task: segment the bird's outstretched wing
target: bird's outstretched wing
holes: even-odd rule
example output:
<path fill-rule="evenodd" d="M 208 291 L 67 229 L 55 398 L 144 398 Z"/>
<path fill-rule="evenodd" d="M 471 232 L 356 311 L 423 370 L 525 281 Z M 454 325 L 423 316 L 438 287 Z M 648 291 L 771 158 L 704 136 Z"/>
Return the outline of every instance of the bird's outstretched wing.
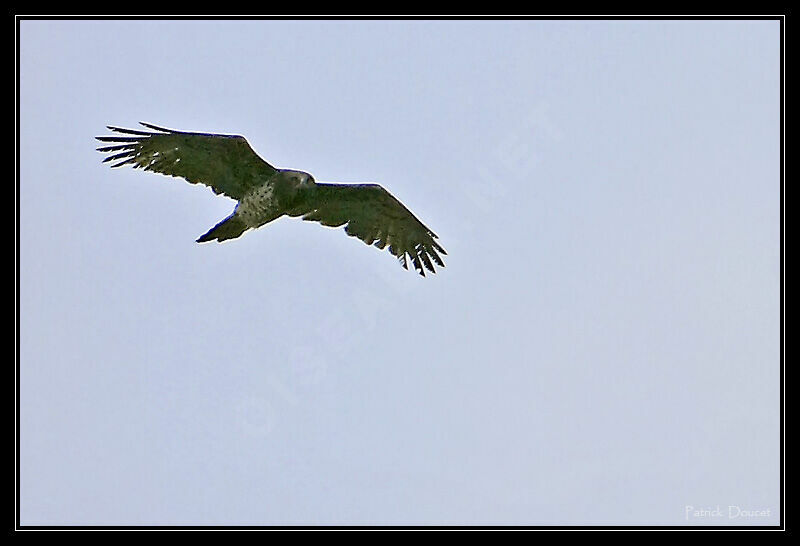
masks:
<path fill-rule="evenodd" d="M 237 200 L 242 198 L 248 190 L 261 184 L 276 173 L 276 169 L 260 158 L 242 136 L 181 132 L 142 123 L 140 124 L 154 131 L 141 131 L 109 126 L 108 130 L 130 136 L 104 136 L 96 137 L 98 141 L 118 143 L 96 149 L 111 154 L 104 162 L 117 161 L 110 167 L 117 167 L 130 164 L 134 167 L 183 178 L 192 184 L 201 183 L 207 185 L 217 194 L 223 194 Z"/>
<path fill-rule="evenodd" d="M 382 249 L 388 245 L 390 253 L 397 257 L 404 268 L 408 269 L 408 259 L 412 262 L 419 274 L 425 277 L 425 269 L 435 273 L 433 263 L 445 267 L 439 253 L 446 255 L 446 251 L 436 242 L 437 236 L 417 219 L 407 208 L 380 185 L 374 184 L 340 185 L 320 183 L 304 192 L 299 203 L 286 213 L 291 216 L 302 216 L 303 220 L 314 221 L 330 227 L 338 227 L 346 224 L 345 230 L 347 234 Z"/>

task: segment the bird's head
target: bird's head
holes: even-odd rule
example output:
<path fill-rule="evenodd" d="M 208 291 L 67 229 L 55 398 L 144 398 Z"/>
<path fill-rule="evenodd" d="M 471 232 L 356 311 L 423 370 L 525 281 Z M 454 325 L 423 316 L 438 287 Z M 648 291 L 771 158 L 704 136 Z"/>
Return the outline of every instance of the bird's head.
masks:
<path fill-rule="evenodd" d="M 314 186 L 316 183 L 314 178 L 311 174 L 301 171 L 285 170 L 284 175 L 294 189 L 299 189 Z"/>

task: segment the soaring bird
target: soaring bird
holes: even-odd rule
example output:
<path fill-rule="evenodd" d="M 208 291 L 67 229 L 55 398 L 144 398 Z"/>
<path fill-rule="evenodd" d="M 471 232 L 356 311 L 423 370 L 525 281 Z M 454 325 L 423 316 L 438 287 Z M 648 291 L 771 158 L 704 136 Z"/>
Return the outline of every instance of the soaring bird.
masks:
<path fill-rule="evenodd" d="M 398 200 L 379 184 L 345 184 L 317 183 L 312 175 L 303 171 L 275 168 L 258 156 L 243 136 L 176 131 L 141 122 L 149 131 L 136 130 L 107 126 L 109 130 L 126 136 L 97 136 L 98 141 L 116 143 L 96 149 L 111 154 L 102 162 L 114 162 L 112 168 L 130 164 L 134 167 L 182 178 L 193 184 L 201 183 L 207 185 L 217 194 L 222 194 L 238 201 L 232 213 L 199 238 L 196 242 L 221 241 L 237 238 L 249 229 L 255 229 L 285 215 L 318 222 L 329 227 L 345 226 L 345 232 L 381 249 L 387 247 L 406 270 L 410 260 L 420 275 L 425 276 L 425 270 L 435 272 L 433 263 L 445 267 L 439 254 L 447 255 L 445 251 L 436 241 L 437 236 L 423 224 Z"/>

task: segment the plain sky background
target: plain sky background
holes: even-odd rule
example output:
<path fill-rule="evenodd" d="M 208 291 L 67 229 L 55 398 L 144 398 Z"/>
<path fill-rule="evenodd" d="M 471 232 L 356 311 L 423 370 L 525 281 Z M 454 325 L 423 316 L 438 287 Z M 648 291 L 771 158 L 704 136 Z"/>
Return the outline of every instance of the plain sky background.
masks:
<path fill-rule="evenodd" d="M 723 509 L 724 517 L 689 518 L 689 524 L 778 524 L 779 512 L 779 21 L 24 21 L 20 39 L 20 248 L 21 524 L 686 524 L 686 509 Z M 102 165 L 95 138 L 107 124 L 134 127 L 139 120 L 182 130 L 243 134 L 259 154 L 276 167 L 305 169 L 321 181 L 382 183 L 441 238 L 447 267 L 427 279 L 402 269 L 393 257 L 337 231 L 287 217 L 226 244 L 196 244 L 195 239 L 232 211 L 235 202 L 179 179 Z M 770 511 L 770 517 L 729 519 L 727 506 Z"/>

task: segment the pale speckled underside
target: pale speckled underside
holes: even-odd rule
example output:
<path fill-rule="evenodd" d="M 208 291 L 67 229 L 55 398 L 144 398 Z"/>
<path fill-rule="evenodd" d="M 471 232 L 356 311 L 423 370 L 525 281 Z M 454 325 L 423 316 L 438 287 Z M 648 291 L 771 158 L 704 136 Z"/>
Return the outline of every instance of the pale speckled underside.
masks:
<path fill-rule="evenodd" d="M 243 197 L 237 205 L 235 211 L 235 215 L 241 219 L 248 227 L 255 228 L 274 218 L 275 214 L 279 213 L 276 201 L 273 197 L 274 193 L 274 186 L 269 180 L 261 186 L 254 189 Z"/>

